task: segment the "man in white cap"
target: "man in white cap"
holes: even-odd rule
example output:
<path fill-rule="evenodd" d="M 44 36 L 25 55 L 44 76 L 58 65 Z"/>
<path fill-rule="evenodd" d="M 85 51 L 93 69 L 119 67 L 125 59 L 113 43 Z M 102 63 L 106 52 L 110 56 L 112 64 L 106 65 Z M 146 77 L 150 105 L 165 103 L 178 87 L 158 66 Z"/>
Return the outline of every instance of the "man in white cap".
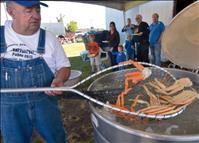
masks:
<path fill-rule="evenodd" d="M 49 6 L 39 1 L 23 1 L 15 0 L 13 1 L 7 1 L 7 11 L 12 18 L 12 21 L 6 21 L 4 26 L 0 26 L 1 38 L 0 44 L 1 58 L 1 88 L 27 88 L 34 87 L 63 86 L 65 81 L 67 80 L 70 74 L 70 63 L 68 59 L 65 55 L 62 47 L 54 35 L 40 28 L 41 19 L 40 10 L 40 5 Z M 4 143 L 30 143 L 33 129 L 34 127 L 47 143 L 66 143 L 65 133 L 57 103 L 57 95 L 62 93 L 55 91 L 50 92 L 22 93 L 3 93 L 0 95 L 1 99 L 1 124 L 0 128 Z"/>

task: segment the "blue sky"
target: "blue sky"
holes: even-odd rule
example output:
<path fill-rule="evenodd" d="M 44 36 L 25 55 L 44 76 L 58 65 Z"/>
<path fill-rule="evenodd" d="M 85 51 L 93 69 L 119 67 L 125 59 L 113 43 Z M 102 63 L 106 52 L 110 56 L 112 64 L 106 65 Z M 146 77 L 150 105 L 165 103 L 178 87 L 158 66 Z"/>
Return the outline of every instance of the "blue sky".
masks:
<path fill-rule="evenodd" d="M 76 3 L 72 2 L 67 2 L 55 1 L 57 2 L 51 1 L 46 1 L 44 2 L 50 6 L 47 9 L 46 7 L 42 7 L 41 13 L 42 17 L 42 22 L 45 23 L 53 22 L 57 22 L 56 17 L 58 17 L 60 14 L 65 15 L 64 18 L 64 23 L 65 25 L 71 21 L 72 20 L 77 21 L 78 23 L 78 27 L 81 28 L 89 28 L 92 26 L 94 26 L 96 28 L 105 28 L 106 23 L 105 20 L 105 12 L 106 8 L 102 6 L 93 5 L 89 4 Z M 2 2 L 1 4 L 1 25 L 4 23 L 7 18 L 6 17 L 5 7 L 4 6 Z"/>

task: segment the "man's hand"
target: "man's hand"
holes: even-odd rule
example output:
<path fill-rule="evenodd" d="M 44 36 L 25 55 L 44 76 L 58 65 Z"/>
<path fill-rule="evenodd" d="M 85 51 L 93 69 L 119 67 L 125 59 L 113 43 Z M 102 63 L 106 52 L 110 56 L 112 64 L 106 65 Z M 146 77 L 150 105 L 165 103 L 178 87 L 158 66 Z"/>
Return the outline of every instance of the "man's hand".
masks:
<path fill-rule="evenodd" d="M 64 86 L 64 82 L 67 81 L 70 75 L 70 70 L 69 66 L 68 68 L 66 67 L 61 68 L 60 70 L 58 70 L 54 79 L 51 84 L 51 87 L 59 87 Z M 51 96 L 54 96 L 62 94 L 62 91 L 46 91 L 45 93 Z"/>
<path fill-rule="evenodd" d="M 59 87 L 64 86 L 64 84 L 63 80 L 61 80 L 56 78 L 52 81 L 51 86 L 52 87 Z M 46 91 L 46 95 L 47 94 L 50 96 L 54 96 L 62 94 L 62 91 Z"/>

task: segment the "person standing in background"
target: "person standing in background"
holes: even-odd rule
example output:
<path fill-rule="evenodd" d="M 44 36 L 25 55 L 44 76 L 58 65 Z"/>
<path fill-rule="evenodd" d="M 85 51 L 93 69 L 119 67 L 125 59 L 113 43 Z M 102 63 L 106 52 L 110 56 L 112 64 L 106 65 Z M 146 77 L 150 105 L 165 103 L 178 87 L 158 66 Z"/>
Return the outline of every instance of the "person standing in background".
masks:
<path fill-rule="evenodd" d="M 99 70 L 100 72 L 100 63 L 101 65 L 100 56 L 100 48 L 97 42 L 95 42 L 95 36 L 94 34 L 90 34 L 88 38 L 89 40 L 90 41 L 86 44 L 89 55 L 91 67 L 91 72 L 94 73 L 95 71 L 95 65 L 98 72 Z"/>
<path fill-rule="evenodd" d="M 132 35 L 134 32 L 136 28 L 136 25 L 135 25 L 131 23 L 131 19 L 129 17 L 127 20 L 127 25 L 124 26 L 122 30 L 122 32 L 126 32 L 127 37 L 128 35 Z"/>
<path fill-rule="evenodd" d="M 117 31 L 115 23 L 112 21 L 109 26 L 110 28 L 107 39 L 109 48 L 109 55 L 111 59 L 111 63 L 112 67 L 114 65 L 116 65 L 116 56 L 113 54 L 111 54 L 118 51 L 118 46 L 120 42 L 120 37 L 118 31 Z"/>
<path fill-rule="evenodd" d="M 137 42 L 137 60 L 141 62 L 149 62 L 149 55 L 148 57 L 149 51 L 149 27 L 147 23 L 142 21 L 142 17 L 140 14 L 136 16 L 136 20 L 138 24 L 138 30 L 136 34 L 136 36 L 134 36 Z"/>
<path fill-rule="evenodd" d="M 156 13 L 155 12 L 152 16 L 152 20 L 153 22 L 150 26 L 150 32 L 149 37 L 150 47 L 152 59 L 152 63 L 159 66 L 161 65 L 161 40 L 162 34 L 165 29 L 165 27 L 163 23 L 164 22 L 159 21 L 159 15 Z"/>

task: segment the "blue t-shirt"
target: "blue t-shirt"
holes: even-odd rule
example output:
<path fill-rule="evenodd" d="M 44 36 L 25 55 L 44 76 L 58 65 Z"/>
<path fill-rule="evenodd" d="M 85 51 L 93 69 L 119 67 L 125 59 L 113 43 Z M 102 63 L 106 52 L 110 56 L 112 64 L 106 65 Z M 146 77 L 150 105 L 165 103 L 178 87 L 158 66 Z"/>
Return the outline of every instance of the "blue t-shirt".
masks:
<path fill-rule="evenodd" d="M 131 54 L 134 53 L 134 49 L 132 48 L 132 44 L 133 45 L 131 41 L 126 40 L 125 43 L 125 47 L 127 54 Z"/>
<path fill-rule="evenodd" d="M 153 23 L 150 25 L 150 29 L 149 40 L 150 44 L 154 44 L 157 43 L 161 35 L 161 34 L 165 29 L 165 27 L 163 23 L 159 21 L 157 23 Z"/>
<path fill-rule="evenodd" d="M 116 62 L 118 65 L 121 61 L 122 62 L 126 61 L 126 56 L 124 52 L 117 52 L 116 55 Z"/>

